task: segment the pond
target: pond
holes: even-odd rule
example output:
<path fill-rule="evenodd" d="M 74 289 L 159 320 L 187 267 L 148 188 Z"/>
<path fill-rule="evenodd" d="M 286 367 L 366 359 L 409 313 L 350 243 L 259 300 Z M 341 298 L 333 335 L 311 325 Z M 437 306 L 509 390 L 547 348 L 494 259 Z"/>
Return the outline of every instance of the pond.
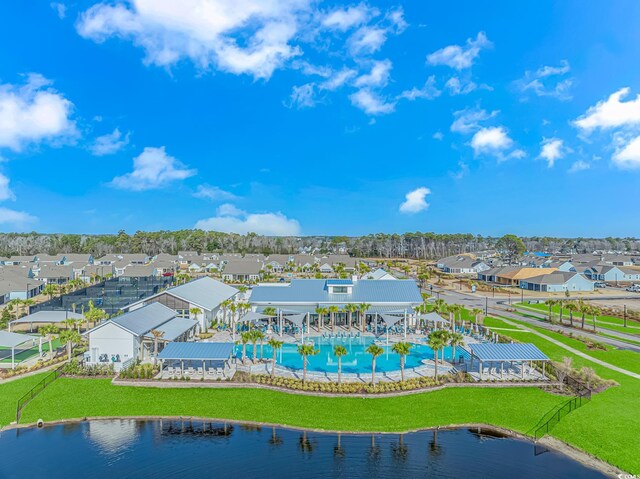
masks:
<path fill-rule="evenodd" d="M 308 357 L 308 370 L 325 373 L 337 373 L 338 367 L 338 361 L 333 352 L 336 345 L 343 345 L 347 351 L 347 355 L 342 358 L 342 372 L 359 374 L 366 373 L 371 373 L 372 357 L 366 350 L 369 345 L 374 342 L 374 338 L 370 337 L 346 338 L 332 338 L 312 337 L 311 339 L 319 353 Z M 286 343 L 276 354 L 276 362 L 281 365 L 290 369 L 299 370 L 303 367 L 302 359 L 297 350 L 297 344 Z M 376 372 L 388 372 L 400 370 L 400 356 L 392 351 L 392 345 L 387 346 L 383 341 L 378 344 L 384 349 L 384 353 L 376 359 Z M 432 360 L 434 356 L 433 350 L 425 344 L 414 344 L 405 359 L 405 368 L 413 368 L 422 366 L 424 360 Z M 264 357 L 268 359 L 272 358 L 272 348 L 264 343 L 261 357 L 259 343 L 256 347 L 258 358 Z M 452 360 L 453 349 L 449 346 L 443 349 L 445 360 Z M 247 344 L 247 358 L 253 358 L 252 344 Z M 467 352 L 458 347 L 456 351 L 456 356 L 468 356 Z M 237 346 L 236 354 L 240 359 L 242 356 L 242 346 Z M 442 351 L 438 354 L 441 358 Z"/>
<path fill-rule="evenodd" d="M 468 478 L 600 478 L 605 476 L 555 451 L 535 455 L 533 444 L 523 440 L 495 435 L 480 429 L 467 429 L 428 431 L 404 434 L 346 434 L 307 432 L 288 429 L 213 422 L 168 420 L 96 420 L 87 422 L 5 431 L 0 434 L 0 477 L 21 479 L 39 477 L 50 479 L 82 477 L 97 478 L 147 477 L 162 478 L 174 477 L 291 478 L 317 478 L 321 477 L 352 478 L 412 478 L 417 477 Z"/>

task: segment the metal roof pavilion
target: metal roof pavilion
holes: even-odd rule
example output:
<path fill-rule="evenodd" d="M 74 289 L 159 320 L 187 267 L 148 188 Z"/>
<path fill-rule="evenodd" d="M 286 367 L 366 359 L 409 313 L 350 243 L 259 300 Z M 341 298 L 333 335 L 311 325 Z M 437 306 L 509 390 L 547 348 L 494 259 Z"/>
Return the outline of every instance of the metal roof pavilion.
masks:
<path fill-rule="evenodd" d="M 234 347 L 233 343 L 192 342 L 170 342 L 165 347 L 158 355 L 158 359 L 167 360 L 206 360 L 223 361 L 229 359 L 233 353 Z"/>
<path fill-rule="evenodd" d="M 549 361 L 550 359 L 534 345 L 529 343 L 522 344 L 520 343 L 482 343 L 478 344 L 470 344 L 471 353 L 482 362 L 493 361 L 514 361 L 518 362 L 527 361 Z"/>
<path fill-rule="evenodd" d="M 197 325 L 199 321 L 186 318 L 176 317 L 154 329 L 164 333 L 160 339 L 164 341 L 172 341 L 179 337 Z M 148 334 L 144 336 L 148 338 L 153 338 L 153 334 Z"/>

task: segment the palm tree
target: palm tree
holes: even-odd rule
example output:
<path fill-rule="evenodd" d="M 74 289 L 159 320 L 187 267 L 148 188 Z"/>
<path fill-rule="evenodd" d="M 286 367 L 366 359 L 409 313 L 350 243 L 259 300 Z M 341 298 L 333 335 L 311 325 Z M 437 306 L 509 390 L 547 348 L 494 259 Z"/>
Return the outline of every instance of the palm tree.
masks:
<path fill-rule="evenodd" d="M 51 283 L 49 283 L 44 286 L 43 290 L 43 294 L 48 295 L 50 300 L 58 293 L 59 289 L 58 285 Z"/>
<path fill-rule="evenodd" d="M 242 352 L 242 362 L 243 366 L 246 365 L 246 347 L 247 343 L 251 340 L 251 332 L 247 331 L 248 332 L 244 332 L 241 334 Z"/>
<path fill-rule="evenodd" d="M 227 320 L 227 312 L 231 304 L 233 304 L 233 300 L 232 299 L 228 299 L 222 302 L 221 301 L 221 305 L 223 313 L 223 323 L 226 324 Z"/>
<path fill-rule="evenodd" d="M 235 324 L 236 326 L 235 319 L 235 315 L 238 310 L 238 304 L 234 302 L 233 302 L 229 305 L 229 309 L 231 313 L 230 323 L 232 331 L 232 338 L 236 339 L 235 338 Z"/>
<path fill-rule="evenodd" d="M 53 350 L 52 343 L 55 335 L 59 333 L 59 328 L 54 324 L 47 324 L 39 329 L 42 336 L 47 338 L 49 343 L 49 353 L 50 359 L 53 359 Z"/>
<path fill-rule="evenodd" d="M 553 321 L 552 320 L 552 309 L 557 303 L 557 301 L 555 300 L 546 300 L 544 304 L 548 306 L 549 310 L 549 322 Z"/>
<path fill-rule="evenodd" d="M 339 307 L 335 305 L 331 305 L 328 309 L 330 316 L 331 327 L 332 333 L 335 332 L 335 325 L 336 319 L 335 321 L 335 316 L 339 311 Z"/>
<path fill-rule="evenodd" d="M 455 361 L 456 355 L 456 347 L 464 345 L 464 336 L 458 332 L 454 332 L 449 335 L 448 340 L 449 345 L 452 347 L 452 362 Z"/>
<path fill-rule="evenodd" d="M 273 307 L 265 307 L 263 310 L 263 314 L 269 317 L 268 320 L 268 329 L 271 330 L 271 324 L 272 316 L 273 318 L 276 314 L 276 309 Z"/>
<path fill-rule="evenodd" d="M 460 315 L 462 310 L 462 306 L 458 304 L 451 304 L 449 307 L 450 318 L 452 319 L 452 330 L 454 330 L 456 325 L 456 315 L 458 320 L 460 320 Z"/>
<path fill-rule="evenodd" d="M 338 359 L 338 384 L 341 384 L 341 365 L 342 357 L 348 354 L 347 350 L 344 346 L 340 345 L 336 345 L 334 348 L 333 353 Z"/>
<path fill-rule="evenodd" d="M 251 339 L 253 350 L 253 358 L 252 360 L 254 364 L 257 362 L 257 349 L 256 344 L 258 341 L 263 342 L 265 336 L 263 332 L 259 330 L 255 329 L 251 331 L 250 330 L 251 335 Z M 261 355 L 262 357 L 262 352 Z"/>
<path fill-rule="evenodd" d="M 371 343 L 366 350 L 367 354 L 368 352 L 372 357 L 372 385 L 375 385 L 375 374 L 376 362 L 376 358 L 384 353 L 384 349 L 374 343 Z"/>
<path fill-rule="evenodd" d="M 570 321 L 570 325 L 573 327 L 574 326 L 573 317 L 574 312 L 578 311 L 578 307 L 574 301 L 570 302 L 566 305 L 566 308 L 569 312 Z"/>
<path fill-rule="evenodd" d="M 268 341 L 268 345 L 271 346 L 272 350 L 272 363 L 271 378 L 274 378 L 275 374 L 276 356 L 277 350 L 281 349 L 284 343 L 283 341 L 279 341 L 273 338 Z"/>
<path fill-rule="evenodd" d="M 366 312 L 370 309 L 371 305 L 367 303 L 361 303 L 358 305 L 358 309 L 360 318 L 360 322 L 361 332 L 363 332 L 364 334 L 365 328 L 365 324 Z"/>
<path fill-rule="evenodd" d="M 318 316 L 318 332 L 320 333 L 322 330 L 324 318 L 324 315 L 328 313 L 328 309 L 325 307 L 317 307 L 315 311 Z"/>
<path fill-rule="evenodd" d="M 438 313 L 443 313 L 447 311 L 447 307 L 446 302 L 442 299 L 436 299 L 434 303 L 434 310 Z"/>
<path fill-rule="evenodd" d="M 298 353 L 303 357 L 303 383 L 306 382 L 306 376 L 308 361 L 308 356 L 313 356 L 319 353 L 319 349 L 315 349 L 314 345 L 310 344 L 302 344 L 297 347 Z"/>
<path fill-rule="evenodd" d="M 435 377 L 436 381 L 438 380 L 438 351 L 445 346 L 445 342 L 442 334 L 438 334 L 440 331 L 435 331 L 429 335 L 427 344 L 434 352 Z"/>
<path fill-rule="evenodd" d="M 82 338 L 81 336 L 75 329 L 71 328 L 64 331 L 60 333 L 60 341 L 66 343 L 67 347 L 67 352 L 69 362 L 72 357 L 72 348 L 74 343 L 79 343 Z"/>
<path fill-rule="evenodd" d="M 356 304 L 350 303 L 344 306 L 344 310 L 348 313 L 348 327 L 349 331 L 351 331 L 352 325 L 352 321 L 353 313 L 357 311 L 358 311 L 358 307 Z"/>
<path fill-rule="evenodd" d="M 22 300 L 21 301 L 20 305 L 24 307 L 25 307 L 25 315 L 29 314 L 29 307 L 34 304 L 35 304 L 35 301 L 33 299 L 29 298 Z"/>
<path fill-rule="evenodd" d="M 584 329 L 585 327 L 585 315 L 589 313 L 590 308 L 584 301 L 580 300 L 578 304 L 579 311 L 581 314 L 581 328 Z"/>
<path fill-rule="evenodd" d="M 559 309 L 559 321 L 561 325 L 563 321 L 563 309 L 565 305 L 565 301 L 560 299 L 561 300 L 557 300 L 556 303 L 558 305 Z"/>
<path fill-rule="evenodd" d="M 392 348 L 393 351 L 400 356 L 401 381 L 405 381 L 405 358 L 410 352 L 410 350 L 413 345 L 408 342 L 398 342 L 393 345 Z"/>
<path fill-rule="evenodd" d="M 154 339 L 154 366 L 158 365 L 157 364 L 158 348 L 159 339 L 166 334 L 162 331 L 154 329 L 153 329 L 149 332 L 153 335 Z"/>
<path fill-rule="evenodd" d="M 479 308 L 474 308 L 471 310 L 471 314 L 474 316 L 474 320 L 476 324 L 476 326 L 479 322 L 478 317 L 479 319 L 479 315 L 483 313 L 483 310 Z"/>
<path fill-rule="evenodd" d="M 189 311 L 191 315 L 195 316 L 195 319 L 199 321 L 199 316 L 202 312 L 202 310 L 201 309 L 197 307 L 192 307 L 194 308 L 190 308 Z M 207 330 L 207 325 L 205 321 L 204 326 L 204 332 L 208 331 Z"/>

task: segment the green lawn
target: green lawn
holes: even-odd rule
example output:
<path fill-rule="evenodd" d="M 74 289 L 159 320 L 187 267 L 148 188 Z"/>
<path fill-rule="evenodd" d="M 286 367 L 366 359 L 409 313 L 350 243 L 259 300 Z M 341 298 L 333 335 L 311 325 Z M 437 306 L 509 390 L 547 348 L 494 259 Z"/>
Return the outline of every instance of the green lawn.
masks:
<path fill-rule="evenodd" d="M 552 431 L 552 435 L 603 459 L 625 470 L 636 474 L 640 473 L 640 411 L 638 404 L 640 393 L 640 380 L 616 372 L 573 354 L 533 334 L 525 332 L 508 334 L 519 341 L 534 343 L 555 361 L 567 356 L 573 357 L 574 367 L 592 367 L 601 377 L 617 381 L 619 385 L 594 396 L 592 401 L 565 417 Z M 609 347 L 606 351 L 590 350 L 581 342 L 547 330 L 509 319 L 509 320 L 533 329 L 591 356 L 640 374 L 640 355 L 631 351 L 621 350 Z M 487 318 L 484 323 L 490 327 L 513 327 L 498 319 Z"/>
<path fill-rule="evenodd" d="M 24 378 L 0 384 L 0 427 L 6 425 L 15 420 L 17 400 L 26 393 L 47 374 L 46 372 Z"/>

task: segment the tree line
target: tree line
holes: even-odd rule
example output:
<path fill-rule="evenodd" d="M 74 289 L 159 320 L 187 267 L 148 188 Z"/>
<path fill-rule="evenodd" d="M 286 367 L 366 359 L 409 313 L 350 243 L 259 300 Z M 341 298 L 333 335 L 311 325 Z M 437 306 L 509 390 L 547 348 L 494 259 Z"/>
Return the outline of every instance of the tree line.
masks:
<path fill-rule="evenodd" d="M 45 253 L 51 254 L 66 253 L 90 253 L 96 256 L 112 253 L 142 253 L 153 255 L 161 252 L 175 254 L 181 250 L 194 250 L 199 252 L 289 254 L 302 252 L 325 253 L 347 252 L 353 256 L 365 257 L 435 259 L 441 257 L 464 253 L 495 249 L 501 238 L 469 234 L 441 234 L 430 232 L 410 232 L 402 234 L 385 234 L 381 233 L 355 237 L 341 236 L 320 236 L 286 237 L 263 236 L 252 233 L 245 235 L 197 230 L 160 231 L 152 232 L 138 231 L 130 235 L 123 230 L 114 235 L 16 233 L 0 233 L 0 255 L 5 256 Z M 526 250 L 573 253 L 590 253 L 595 250 L 640 251 L 640 240 L 636 238 L 585 238 L 521 237 Z"/>

